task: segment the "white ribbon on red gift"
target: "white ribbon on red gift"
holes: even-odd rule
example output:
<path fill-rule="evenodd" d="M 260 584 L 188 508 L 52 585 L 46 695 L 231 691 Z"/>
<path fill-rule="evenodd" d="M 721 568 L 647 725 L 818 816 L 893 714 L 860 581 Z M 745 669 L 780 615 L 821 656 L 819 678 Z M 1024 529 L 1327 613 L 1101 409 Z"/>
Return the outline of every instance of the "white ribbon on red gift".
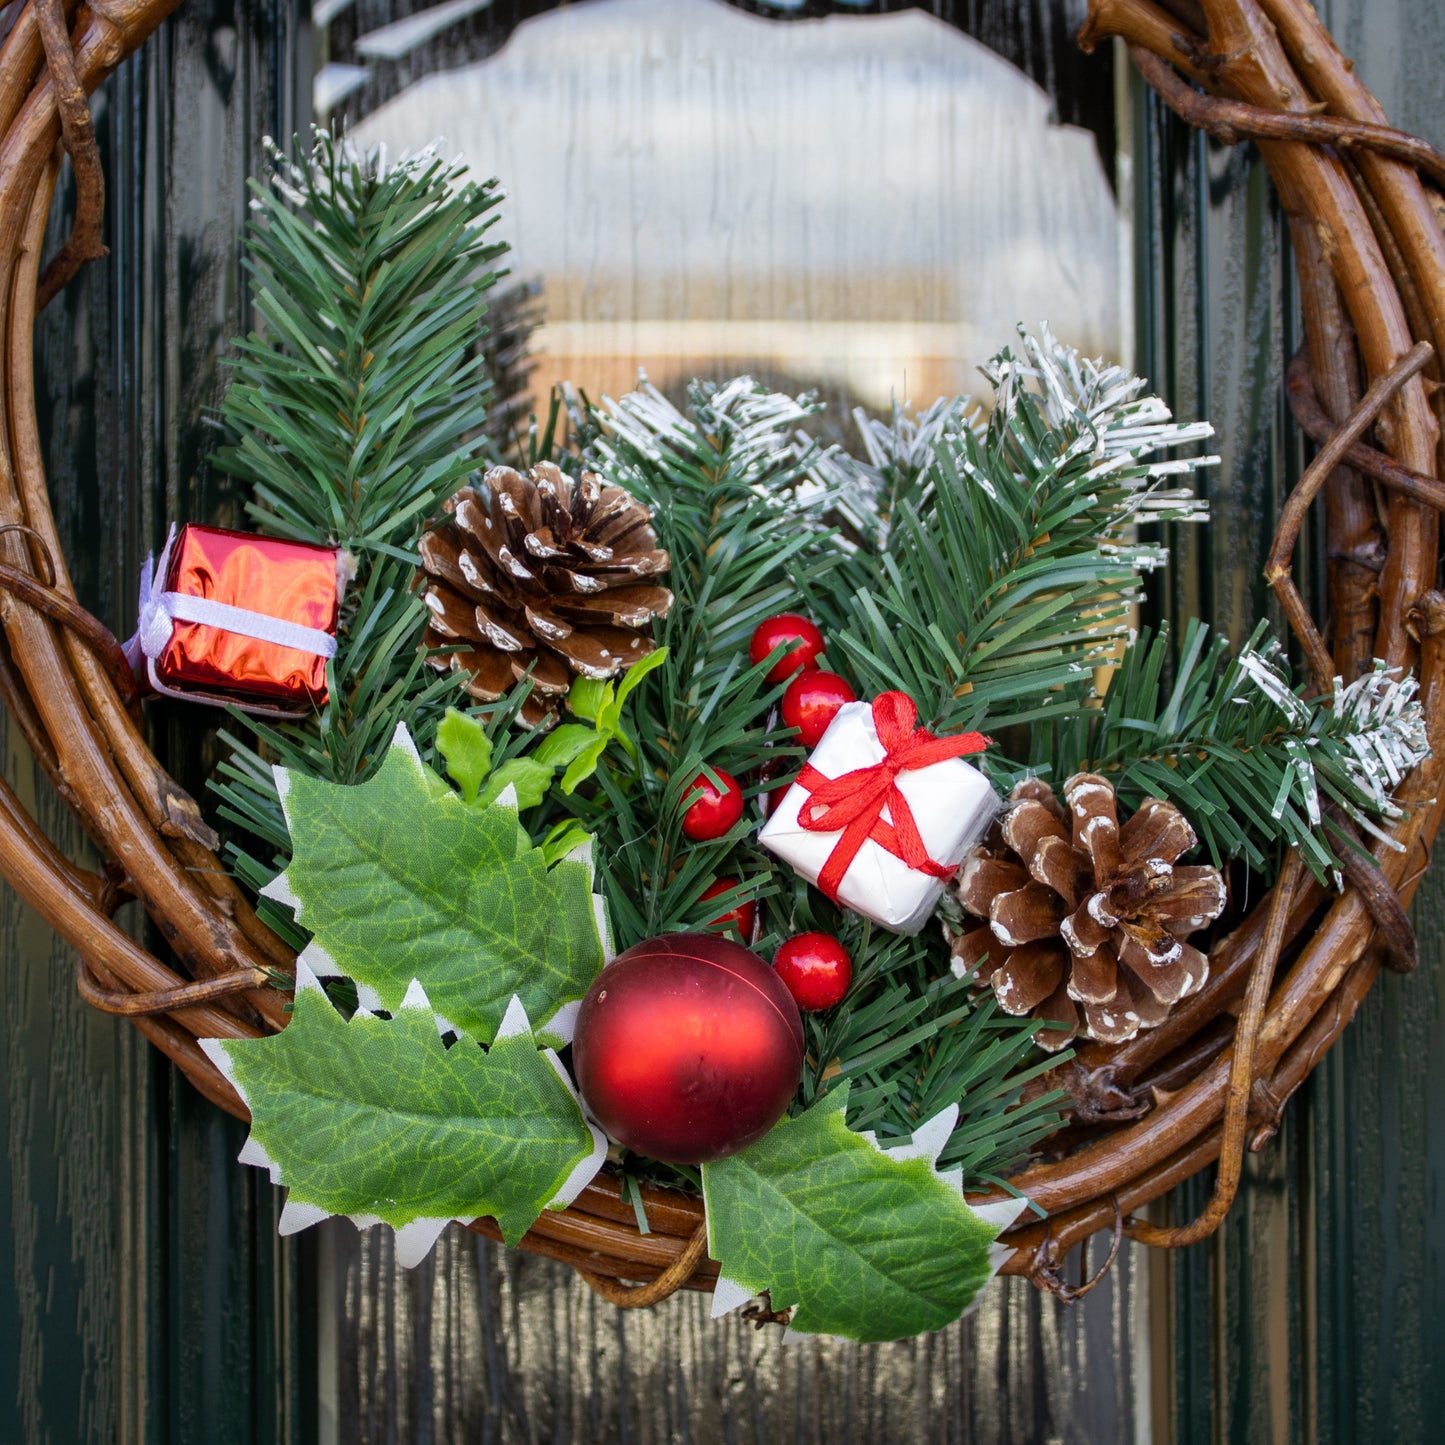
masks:
<path fill-rule="evenodd" d="M 156 589 L 156 583 L 167 576 L 176 530 L 173 523 L 158 562 L 148 555 L 141 574 L 139 619 L 136 634 L 125 644 L 125 652 L 134 670 L 140 671 L 141 658 L 158 658 L 170 640 L 176 621 L 209 626 L 238 635 L 330 659 L 336 654 L 336 638 L 326 631 L 211 599 Z"/>

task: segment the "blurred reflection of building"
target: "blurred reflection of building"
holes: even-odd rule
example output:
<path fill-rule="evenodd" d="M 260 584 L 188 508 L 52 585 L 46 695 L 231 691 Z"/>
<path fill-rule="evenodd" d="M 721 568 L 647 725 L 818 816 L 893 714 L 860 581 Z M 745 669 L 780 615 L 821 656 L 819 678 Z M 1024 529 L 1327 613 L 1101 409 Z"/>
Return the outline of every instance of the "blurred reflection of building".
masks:
<path fill-rule="evenodd" d="M 894 394 L 923 405 L 942 393 L 977 388 L 974 367 L 1021 322 L 1049 321 L 1063 338 L 1093 353 L 1118 354 L 1120 218 L 1091 134 L 1051 123 L 1045 94 L 985 47 L 920 11 L 774 25 L 711 0 L 592 0 L 524 22 L 495 56 L 422 78 L 359 122 L 356 139 L 407 151 L 443 137 L 443 152 L 464 156 L 480 174 L 500 176 L 509 193 L 499 231 L 514 245 L 514 271 L 543 280 L 548 323 L 538 335 L 538 387 L 569 378 L 594 394 L 627 390 L 640 367 L 665 387 L 685 374 L 726 375 L 754 369 L 885 407 Z"/>

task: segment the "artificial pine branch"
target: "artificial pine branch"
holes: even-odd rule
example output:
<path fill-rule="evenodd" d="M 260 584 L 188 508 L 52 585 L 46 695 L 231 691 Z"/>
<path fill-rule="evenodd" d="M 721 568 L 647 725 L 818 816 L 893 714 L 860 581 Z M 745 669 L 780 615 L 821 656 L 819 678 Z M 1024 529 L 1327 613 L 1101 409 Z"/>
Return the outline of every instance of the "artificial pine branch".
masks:
<path fill-rule="evenodd" d="M 747 841 L 758 820 L 746 815 L 724 839 L 695 843 L 680 832 L 684 797 L 703 767 L 721 768 L 741 781 L 750 798 L 764 789 L 767 771 L 795 767 L 802 757 L 789 732 L 768 718 L 784 687 L 766 683 L 767 665 L 750 666 L 747 647 L 756 624 L 775 613 L 804 606 L 837 555 L 819 547 L 820 507 L 799 497 L 812 455 L 796 426 L 810 411 L 810 402 L 771 393 L 742 377 L 722 387 L 695 382 L 686 415 L 648 385 L 593 413 L 585 465 L 652 508 L 658 543 L 673 559 L 667 581 L 677 600 L 654 634 L 670 658 L 630 699 L 627 729 L 638 747 L 635 761 L 612 757 L 598 769 L 596 795 L 574 800 L 576 814 L 598 836 L 612 924 L 619 948 L 668 931 L 702 927 L 732 904 L 726 897 L 700 902 L 701 893 L 721 875 L 738 876 L 749 898 L 772 893 L 770 861 Z"/>
<path fill-rule="evenodd" d="M 1164 548 L 1133 537 L 1133 528 L 1146 522 L 1200 520 L 1205 508 L 1188 490 L 1162 484 L 1217 459 L 1147 460 L 1152 454 L 1209 436 L 1208 424 L 1176 425 L 1160 399 L 1139 397 L 1144 381 L 1063 347 L 1045 330 L 1038 339 L 1023 333 L 1023 355 L 1005 347 L 983 370 L 998 392 L 993 412 L 982 423 L 960 403 L 927 413 L 910 432 L 874 424 L 867 435 L 873 463 L 862 467 L 831 457 L 824 478 L 835 483 L 851 472 L 864 512 L 893 473 L 904 480 L 893 515 L 877 534 L 876 576 L 850 599 L 851 622 L 840 647 L 867 692 L 900 689 L 914 698 L 923 716 L 942 728 L 991 727 L 1068 715 L 1095 702 L 1093 668 L 1117 658 L 1141 594 L 1141 574 L 1163 563 Z M 920 482 L 921 446 L 931 451 L 926 482 Z"/>
<path fill-rule="evenodd" d="M 542 458 L 528 458 L 527 423 L 531 405 L 531 385 L 535 364 L 528 347 L 543 318 L 542 288 L 539 281 L 519 282 L 500 288 L 490 297 L 481 353 L 490 389 L 486 430 L 491 450 L 502 459 L 526 469 Z"/>
<path fill-rule="evenodd" d="M 252 883 L 285 861 L 284 828 L 268 762 L 344 784 L 366 778 L 403 718 L 424 746 L 463 680 L 429 671 L 419 645 L 428 614 L 413 586 L 417 538 L 444 498 L 494 455 L 485 428 L 499 360 L 486 341 L 487 296 L 502 274 L 494 265 L 506 247 L 487 238 L 499 198 L 495 181 L 479 185 L 429 152 L 388 165 L 318 129 L 308 160 L 296 166 L 273 148 L 271 174 L 254 191 L 245 262 L 256 281 L 257 330 L 235 344 L 231 382 L 220 411 L 227 440 L 215 460 L 253 488 L 246 509 L 262 532 L 347 549 L 357 566 L 340 611 L 337 653 L 328 670 L 329 700 L 310 722 L 255 728 L 255 745 L 232 735 L 216 781 L 223 815 L 277 850 L 268 865 L 237 851 L 238 872 Z M 521 321 L 515 316 L 506 347 L 514 364 Z"/>
<path fill-rule="evenodd" d="M 307 163 L 295 166 L 273 149 L 269 184 L 256 181 L 245 263 L 255 280 L 259 330 L 237 342 L 221 418 L 228 438 L 215 461 L 254 488 L 246 511 L 267 532 L 304 541 L 323 540 L 364 554 L 394 548 L 404 554 L 426 518 L 486 456 L 477 437 L 486 422 L 490 385 L 485 357 L 475 344 L 487 311 L 486 294 L 503 275 L 492 266 L 507 248 L 487 238 L 500 197 L 496 182 L 465 182 L 465 170 L 426 152 L 386 167 L 378 151 L 363 155 L 325 131 L 317 131 Z"/>
<path fill-rule="evenodd" d="M 1110 777 L 1120 798 L 1131 808 L 1150 795 L 1168 798 L 1187 816 L 1215 863 L 1234 856 L 1263 871 L 1280 845 L 1290 845 L 1322 882 L 1338 868 L 1338 853 L 1330 841 L 1349 846 L 1330 822 L 1323 804 L 1334 803 L 1368 832 L 1383 836 L 1373 819 L 1401 816 L 1391 795 L 1400 780 L 1430 752 L 1414 677 L 1396 677 L 1381 664 L 1348 686 L 1338 680 L 1330 696 L 1310 699 L 1292 685 L 1283 651 L 1262 623 L 1236 658 L 1226 640 L 1195 620 L 1186 629 L 1171 687 L 1164 682 L 1170 650 L 1167 629 L 1140 635 L 1096 711 L 1034 732 L 1034 763 L 1059 779 L 1085 769 Z"/>
<path fill-rule="evenodd" d="M 804 1016 L 808 1051 L 801 1099 L 808 1104 L 842 1080 L 851 1081 L 848 1115 L 850 1128 L 872 1130 L 885 1142 L 909 1137 L 919 1124 L 953 1102 L 959 1104 L 959 1119 L 941 1156 L 945 1166 L 961 1165 L 971 1186 L 994 1183 L 1024 1161 L 1033 1146 L 1059 1129 L 1062 1092 L 1047 1092 L 1023 1102 L 1024 1086 L 1059 1063 L 1059 1055 L 1040 1056 L 1032 1041 L 1036 1022 L 1004 1015 L 990 995 L 978 997 L 976 980 L 952 976 L 943 932 L 935 929 L 917 937 L 901 937 L 873 929 L 867 921 L 833 907 L 815 893 L 796 900 L 791 929 L 820 928 L 841 936 L 855 965 L 854 980 L 844 1004 L 825 1014 Z"/>

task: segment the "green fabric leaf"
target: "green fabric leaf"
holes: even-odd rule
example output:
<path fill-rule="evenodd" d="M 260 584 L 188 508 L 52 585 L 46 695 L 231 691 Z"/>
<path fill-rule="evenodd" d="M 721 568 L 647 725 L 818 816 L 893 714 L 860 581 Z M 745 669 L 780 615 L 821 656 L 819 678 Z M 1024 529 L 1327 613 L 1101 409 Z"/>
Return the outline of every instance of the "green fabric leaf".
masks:
<path fill-rule="evenodd" d="M 579 724 L 564 724 L 559 726 L 543 740 L 533 755 L 536 761 L 554 768 L 568 765 L 596 740 L 598 735 L 595 729 Z"/>
<path fill-rule="evenodd" d="M 492 744 L 482 723 L 453 708 L 448 708 L 438 728 L 436 742 L 445 762 L 448 773 L 461 789 L 467 802 L 475 801 L 482 783 L 491 771 Z"/>
<path fill-rule="evenodd" d="M 568 708 L 576 716 L 586 721 L 596 722 L 604 706 L 611 702 L 615 689 L 613 682 L 579 677 L 572 685 L 568 694 Z"/>
<path fill-rule="evenodd" d="M 341 974 L 355 980 L 363 1007 L 395 1011 L 413 979 L 419 980 L 439 1015 L 457 1030 L 490 1042 L 514 993 L 547 1041 L 568 1042 L 575 1006 L 605 961 L 600 901 L 593 896 L 591 862 L 568 858 L 549 868 L 518 826 L 514 807 L 470 805 L 421 763 L 406 729 L 400 726 L 381 767 L 369 781 L 349 788 L 279 769 L 277 775 L 294 853 L 290 866 L 263 891 L 290 908 L 314 937 L 302 957 L 320 976 Z"/>
<path fill-rule="evenodd" d="M 551 784 L 555 768 L 531 758 L 513 758 L 503 764 L 493 773 L 480 797 L 481 804 L 493 804 L 509 786 L 513 789 L 517 806 L 521 808 L 535 807 L 544 800 Z"/>
<path fill-rule="evenodd" d="M 568 765 L 561 782 L 561 792 L 570 796 L 581 783 L 593 776 L 613 734 L 605 733 L 595 733 L 592 739 Z"/>
<path fill-rule="evenodd" d="M 585 831 L 574 819 L 565 818 L 551 828 L 539 845 L 549 867 L 576 849 L 588 847 L 593 841 L 593 835 Z"/>
<path fill-rule="evenodd" d="M 390 1020 L 360 1011 L 348 1022 L 332 1006 L 309 969 L 300 964 L 292 1020 L 280 1034 L 258 1039 L 201 1041 L 208 1054 L 235 1086 L 252 1113 L 251 1133 L 241 1161 L 268 1167 L 274 1180 L 290 1190 L 280 1229 L 287 1234 L 330 1215 L 350 1215 L 360 1226 L 381 1220 L 398 1232 L 398 1258 L 408 1266 L 423 1258 L 448 1220 L 495 1216 L 507 1243 L 515 1244 L 544 1208 L 565 1208 L 602 1164 L 606 1139 L 588 1123 L 554 1053 L 537 1048 L 521 1004 L 514 1001 L 495 1041 L 487 1051 L 465 1037 L 446 1047 L 423 989 L 414 983 Z"/>
<path fill-rule="evenodd" d="M 711 1257 L 723 1267 L 713 1312 L 719 1315 L 766 1288 L 774 1309 L 796 1306 L 791 1328 L 802 1332 L 835 1334 L 866 1342 L 894 1340 L 937 1329 L 959 1318 L 992 1276 L 1005 1252 L 995 1248 L 995 1238 L 1025 1204 L 1022 1200 L 981 1211 L 964 1204 L 960 1171 L 936 1172 L 935 1161 L 953 1129 L 958 1107 L 952 1105 L 914 1133 L 913 1141 L 884 1151 L 870 1135 L 851 1132 L 846 1125 L 847 1085 L 836 1088 L 801 1116 L 784 1120 L 760 1141 L 727 1158 L 702 1166 Z"/>
<path fill-rule="evenodd" d="M 614 699 L 610 698 L 605 700 L 597 718 L 599 728 L 614 732 L 620 732 L 622 707 L 631 693 L 648 674 L 664 664 L 669 656 L 669 648 L 663 645 L 632 665 L 623 676 Z"/>

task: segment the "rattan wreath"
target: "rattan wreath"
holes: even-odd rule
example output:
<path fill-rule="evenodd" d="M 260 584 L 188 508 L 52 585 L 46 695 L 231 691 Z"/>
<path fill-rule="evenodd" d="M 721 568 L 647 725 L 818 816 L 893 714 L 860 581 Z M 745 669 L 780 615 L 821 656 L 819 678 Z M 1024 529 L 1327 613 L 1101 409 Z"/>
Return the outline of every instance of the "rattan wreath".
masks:
<path fill-rule="evenodd" d="M 1093 0 L 1081 44 L 1122 37 L 1145 80 L 1184 118 L 1222 141 L 1256 140 L 1288 215 L 1308 337 L 1287 378 L 1295 420 L 1322 449 L 1285 504 L 1266 571 L 1318 685 L 1356 676 L 1376 656 L 1417 669 L 1433 755 L 1400 790 L 1408 815 L 1392 829 L 1404 851 L 1378 849 L 1379 869 L 1355 859 L 1341 896 L 1329 896 L 1289 857 L 1272 892 L 1213 952 L 1210 983 L 1159 1027 L 1118 1048 L 1090 1045 L 1056 1074 L 1075 1101 L 1058 1156 L 1013 1181 L 1050 1216 L 1004 1236 L 1014 1251 L 1003 1269 L 1071 1298 L 1058 1269 L 1067 1250 L 1100 1229 L 1145 1243 L 1173 1247 L 1204 1239 L 1225 1216 L 1239 1183 L 1243 1151 L 1268 1141 L 1286 1101 L 1353 1016 L 1382 965 L 1408 971 L 1417 955 L 1403 906 L 1422 873 L 1445 806 L 1445 593 L 1434 590 L 1441 509 L 1439 353 L 1445 331 L 1445 155 L 1392 128 L 1304 0 Z M 217 1106 L 244 1118 L 245 1107 L 196 1044 L 197 1036 L 247 1037 L 285 1025 L 284 998 L 266 980 L 294 963 L 214 857 L 215 834 L 150 753 L 128 671 L 109 633 L 76 605 L 51 514 L 36 416 L 32 346 L 36 314 L 86 261 L 99 256 L 104 185 L 86 98 L 176 7 L 178 0 L 28 0 L 0 44 L 0 451 L 0 692 L 33 752 L 106 861 L 94 874 L 67 862 L 0 780 L 0 872 L 78 953 L 77 987 L 94 1006 L 128 1017 Z M 601 1175 L 568 1210 L 539 1218 L 522 1247 L 568 1262 L 617 1304 L 648 1305 L 678 1288 L 711 1289 L 700 1199 L 656 1189 L 646 1199 L 652 1233 L 641 1236 L 616 1184 Z M 1325 644 L 1292 581 L 1291 558 L 1310 504 L 1324 493 L 1332 647 Z M 1131 1213 L 1218 1159 L 1214 1197 L 1196 1221 L 1167 1230 Z M 42 276 L 38 265 L 53 191 L 67 150 L 79 194 L 72 235 Z M 160 962 L 111 921 L 116 906 L 139 897 L 173 953 L 173 964 Z M 498 1238 L 489 1219 L 471 1228 Z"/>

